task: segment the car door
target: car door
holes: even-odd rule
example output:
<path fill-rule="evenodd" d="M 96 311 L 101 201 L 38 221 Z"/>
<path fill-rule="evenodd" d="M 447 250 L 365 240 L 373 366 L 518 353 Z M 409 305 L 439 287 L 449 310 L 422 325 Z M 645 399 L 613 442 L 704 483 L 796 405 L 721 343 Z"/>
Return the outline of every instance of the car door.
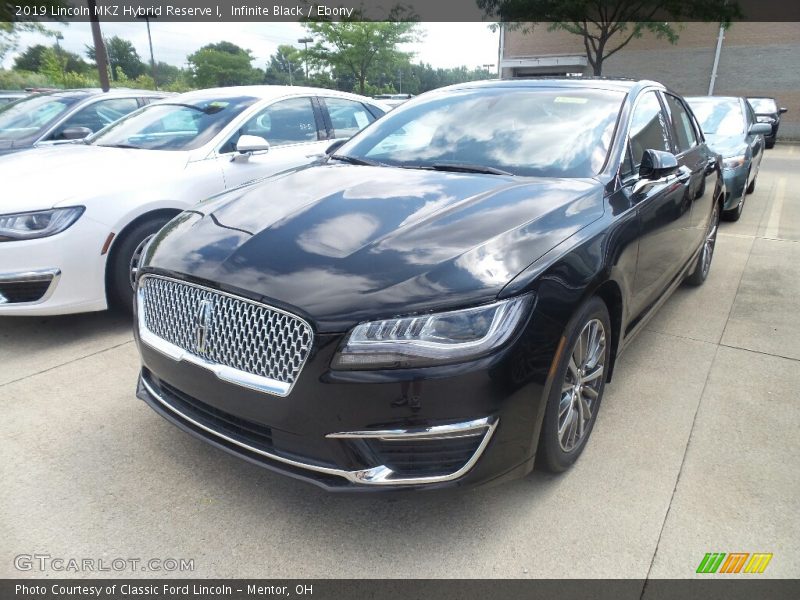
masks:
<path fill-rule="evenodd" d="M 621 173 L 624 187 L 629 196 L 629 202 L 636 208 L 640 231 L 636 269 L 631 298 L 631 315 L 639 315 L 650 307 L 661 295 L 683 266 L 686 253 L 686 229 L 690 227 L 691 209 L 686 200 L 689 177 L 683 171 L 655 180 L 644 180 L 638 174 L 645 150 L 672 151 L 667 117 L 656 91 L 650 90 L 642 93 L 637 100 L 632 114 L 628 138 L 629 154 Z"/>
<path fill-rule="evenodd" d="M 689 260 L 700 244 L 704 237 L 708 218 L 711 212 L 716 180 L 716 158 L 708 149 L 700 137 L 693 121 L 692 114 L 681 99 L 668 92 L 662 94 L 668 112 L 673 151 L 678 161 L 679 166 L 689 174 L 685 200 L 690 209 L 690 216 L 684 229 L 685 249 L 683 260 Z"/>
<path fill-rule="evenodd" d="M 99 99 L 88 104 L 79 109 L 59 123 L 45 138 L 40 144 L 48 144 L 63 143 L 70 140 L 66 139 L 63 134 L 66 129 L 76 127 L 84 127 L 95 133 L 101 129 L 138 109 L 140 105 L 137 97 L 116 97 L 112 98 Z"/>
<path fill-rule="evenodd" d="M 229 189 L 284 170 L 309 163 L 322 154 L 329 143 L 319 108 L 314 98 L 309 95 L 278 100 L 267 106 L 245 121 L 243 125 L 234 132 L 218 150 L 218 155 L 225 179 L 225 186 Z M 256 136 L 267 140 L 270 145 L 269 150 L 243 156 L 236 151 L 236 144 L 242 135 Z"/>
<path fill-rule="evenodd" d="M 747 101 L 743 101 L 744 107 L 745 123 L 746 141 L 750 147 L 752 160 L 750 172 L 750 181 L 755 179 L 759 170 L 765 147 L 765 140 L 763 135 L 759 134 L 755 135 L 750 133 L 750 128 L 757 122 L 757 118 L 751 106 Z"/>

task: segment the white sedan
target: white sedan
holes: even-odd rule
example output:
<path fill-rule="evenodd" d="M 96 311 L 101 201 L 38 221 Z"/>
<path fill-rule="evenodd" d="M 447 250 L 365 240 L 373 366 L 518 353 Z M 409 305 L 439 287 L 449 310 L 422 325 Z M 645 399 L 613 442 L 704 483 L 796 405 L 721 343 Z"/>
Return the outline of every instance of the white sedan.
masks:
<path fill-rule="evenodd" d="M 207 197 L 293 167 L 308 163 L 322 155 L 334 139 L 348 138 L 386 112 L 388 107 L 372 99 L 331 90 L 280 86 L 253 86 L 195 91 L 146 106 L 96 134 L 85 143 L 28 150 L 0 158 L 0 315 L 48 315 L 105 310 L 112 302 L 130 310 L 132 302 L 131 277 L 145 242 L 175 215 Z"/>

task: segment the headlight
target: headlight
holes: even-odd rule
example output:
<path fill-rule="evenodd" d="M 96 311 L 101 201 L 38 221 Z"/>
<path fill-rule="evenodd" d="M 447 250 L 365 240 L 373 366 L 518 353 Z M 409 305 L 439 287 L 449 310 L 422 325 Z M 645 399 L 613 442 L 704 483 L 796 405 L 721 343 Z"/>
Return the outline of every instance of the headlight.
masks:
<path fill-rule="evenodd" d="M 723 166 L 723 169 L 735 169 L 742 166 L 745 162 L 745 156 L 744 155 L 740 156 L 736 156 L 724 158 L 722 162 Z"/>
<path fill-rule="evenodd" d="M 79 206 L 23 213 L 0 215 L 0 242 L 7 241 L 42 238 L 54 235 L 67 229 L 79 218 L 86 208 Z"/>
<path fill-rule="evenodd" d="M 344 346 L 333 359 L 332 368 L 346 370 L 403 368 L 460 362 L 482 356 L 496 349 L 508 340 L 524 315 L 528 313 L 532 297 L 525 295 L 483 306 L 460 310 L 377 321 L 360 324 L 351 331 Z"/>

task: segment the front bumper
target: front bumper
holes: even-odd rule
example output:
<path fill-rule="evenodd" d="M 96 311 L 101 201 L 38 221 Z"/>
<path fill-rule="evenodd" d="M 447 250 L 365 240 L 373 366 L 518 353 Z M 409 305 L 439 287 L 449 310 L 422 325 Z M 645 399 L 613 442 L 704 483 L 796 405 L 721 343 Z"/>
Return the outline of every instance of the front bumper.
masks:
<path fill-rule="evenodd" d="M 401 371 L 339 372 L 328 369 L 342 335 L 318 335 L 312 352 L 292 392 L 283 398 L 225 382 L 203 366 L 170 358 L 140 340 L 136 331 L 143 367 L 136 395 L 171 423 L 217 447 L 260 466 L 334 490 L 366 491 L 474 486 L 521 476 L 531 471 L 545 406 L 543 386 L 519 367 L 530 365 L 529 344 L 518 341 L 495 355 L 465 364 Z"/>
<path fill-rule="evenodd" d="M 20 291 L 25 280 L 48 278 L 50 283 L 44 293 L 37 296 L 37 290 L 30 289 L 30 294 L 14 293 L 5 295 L 6 301 L 0 300 L 0 316 L 51 315 L 102 310 L 107 308 L 105 293 L 105 266 L 106 256 L 101 256 L 101 250 L 108 233 L 107 228 L 89 219 L 84 215 L 66 231 L 46 238 L 18 241 L 0 242 L 0 288 L 5 280 L 10 291 L 14 288 Z"/>
<path fill-rule="evenodd" d="M 726 190 L 725 200 L 723 210 L 732 210 L 737 208 L 740 202 L 742 202 L 746 193 L 748 173 L 750 164 L 746 163 L 734 169 L 723 169 L 722 173 Z"/>

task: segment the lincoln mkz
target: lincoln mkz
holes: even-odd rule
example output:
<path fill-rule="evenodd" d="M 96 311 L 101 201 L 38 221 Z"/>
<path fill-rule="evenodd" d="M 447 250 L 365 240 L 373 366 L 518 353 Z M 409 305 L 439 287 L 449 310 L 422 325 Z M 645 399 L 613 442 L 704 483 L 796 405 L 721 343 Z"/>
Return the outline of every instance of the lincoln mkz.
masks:
<path fill-rule="evenodd" d="M 176 426 L 250 462 L 335 490 L 421 489 L 483 484 L 526 475 L 536 463 L 555 473 L 569 468 L 584 450 L 596 421 L 606 385 L 624 348 L 679 284 L 702 284 L 710 271 L 724 190 L 719 156 L 708 149 L 696 119 L 683 99 L 655 82 L 544 79 L 472 83 L 442 89 L 412 99 L 343 143 L 333 143 L 323 159 L 205 201 L 171 220 L 146 247 L 136 286 L 137 340 L 143 364 L 137 395 Z"/>

